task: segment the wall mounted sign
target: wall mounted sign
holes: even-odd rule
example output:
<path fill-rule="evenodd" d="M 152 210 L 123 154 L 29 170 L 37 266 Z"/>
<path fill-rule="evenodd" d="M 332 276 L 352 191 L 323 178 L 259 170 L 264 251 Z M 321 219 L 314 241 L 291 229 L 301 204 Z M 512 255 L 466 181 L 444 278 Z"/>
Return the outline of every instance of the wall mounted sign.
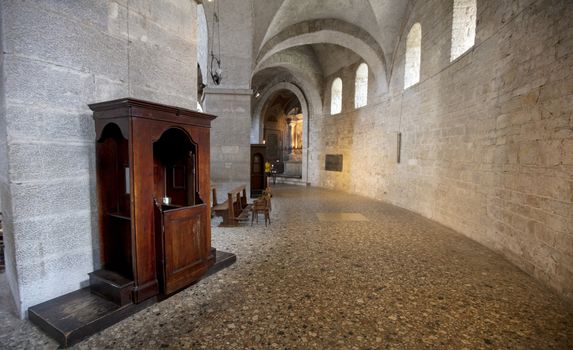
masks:
<path fill-rule="evenodd" d="M 335 171 L 342 172 L 343 162 L 343 156 L 341 155 L 328 155 L 327 153 L 325 160 L 325 170 L 328 171 Z"/>

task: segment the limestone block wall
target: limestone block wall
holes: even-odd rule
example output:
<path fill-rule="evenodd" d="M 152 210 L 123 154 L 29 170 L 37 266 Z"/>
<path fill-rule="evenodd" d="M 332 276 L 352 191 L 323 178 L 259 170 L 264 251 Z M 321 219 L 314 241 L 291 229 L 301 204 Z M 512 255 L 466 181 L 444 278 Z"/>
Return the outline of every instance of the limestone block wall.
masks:
<path fill-rule="evenodd" d="M 22 317 L 29 306 L 77 289 L 85 284 L 88 273 L 99 266 L 95 190 L 95 135 L 89 103 L 130 96 L 194 109 L 196 105 L 196 3 L 188 0 L 168 0 L 159 2 L 150 0 L 59 1 L 55 0 L 7 0 L 0 2 L 2 26 L 3 61 L 1 99 L 2 116 L 0 126 L 0 192 L 2 199 L 2 211 L 7 214 L 5 234 L 7 243 L 7 275 L 16 304 Z"/>
<path fill-rule="evenodd" d="M 326 79 L 326 93 L 334 76 L 343 76 L 343 113 L 336 116 L 324 115 L 311 118 L 311 180 L 313 184 L 360 194 L 387 201 L 414 211 L 448 226 L 501 253 L 525 271 L 553 288 L 567 299 L 573 300 L 573 3 L 566 0 L 533 0 L 516 3 L 490 0 L 478 0 L 478 21 L 475 47 L 450 63 L 452 1 L 429 0 L 416 2 L 405 29 L 405 33 L 418 21 L 422 27 L 421 82 L 403 91 L 404 76 L 405 34 L 399 45 L 390 82 L 390 91 L 365 107 L 353 110 L 353 66 L 347 67 Z M 325 154 L 344 154 L 342 173 L 324 171 Z M 398 131 L 402 134 L 401 163 L 396 163 Z M 325 112 L 330 101 L 326 95 Z"/>

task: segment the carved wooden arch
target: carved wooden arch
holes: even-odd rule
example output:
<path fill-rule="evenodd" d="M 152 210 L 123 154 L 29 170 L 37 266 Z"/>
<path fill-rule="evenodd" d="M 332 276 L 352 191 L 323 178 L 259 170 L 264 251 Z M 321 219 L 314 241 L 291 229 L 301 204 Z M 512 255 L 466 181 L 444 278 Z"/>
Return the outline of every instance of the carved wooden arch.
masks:
<path fill-rule="evenodd" d="M 96 141 L 101 142 L 105 130 L 114 126 L 117 127 L 121 134 L 124 139 L 128 140 L 130 136 L 129 129 L 129 124 L 127 120 L 121 119 L 112 119 L 111 121 L 105 124 L 96 124 Z"/>

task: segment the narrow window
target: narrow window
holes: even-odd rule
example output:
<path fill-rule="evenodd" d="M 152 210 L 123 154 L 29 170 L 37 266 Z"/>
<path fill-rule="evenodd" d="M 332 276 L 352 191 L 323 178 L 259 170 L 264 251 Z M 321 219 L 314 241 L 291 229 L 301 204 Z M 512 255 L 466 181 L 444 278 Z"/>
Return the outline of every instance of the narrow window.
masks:
<path fill-rule="evenodd" d="M 355 108 L 359 108 L 367 105 L 368 85 L 368 67 L 366 63 L 361 63 L 356 71 L 355 86 Z"/>
<path fill-rule="evenodd" d="M 476 0 L 453 0 L 453 18 L 452 27 L 451 50 L 451 56 L 450 61 L 454 60 L 471 48 L 475 44 L 476 26 L 476 17 L 477 9 Z"/>
<path fill-rule="evenodd" d="M 404 89 L 406 89 L 420 81 L 421 50 L 421 44 L 422 30 L 420 24 L 416 22 L 412 27 L 407 37 L 406 46 L 405 66 L 404 85 Z"/>
<path fill-rule="evenodd" d="M 337 77 L 333 82 L 332 84 L 331 91 L 331 115 L 337 114 L 341 112 L 342 106 L 342 79 Z"/>

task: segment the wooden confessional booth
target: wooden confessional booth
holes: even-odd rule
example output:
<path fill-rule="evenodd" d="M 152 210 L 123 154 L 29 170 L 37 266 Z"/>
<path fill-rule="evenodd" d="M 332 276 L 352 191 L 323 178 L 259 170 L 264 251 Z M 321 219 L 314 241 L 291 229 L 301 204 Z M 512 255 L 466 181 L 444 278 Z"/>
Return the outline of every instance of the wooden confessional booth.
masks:
<path fill-rule="evenodd" d="M 209 203 L 210 187 L 210 125 L 215 116 L 184 109 L 133 99 L 122 99 L 88 105 L 94 112 L 97 143 L 96 148 L 98 202 L 102 269 L 90 273 L 90 286 L 93 292 L 123 305 L 131 303 L 139 303 L 151 297 L 169 295 L 197 281 L 214 262 L 214 250 L 211 245 L 210 207 Z"/>
<path fill-rule="evenodd" d="M 251 144 L 250 159 L 250 174 L 251 178 L 250 185 L 250 194 L 251 198 L 260 196 L 267 186 L 267 179 L 265 171 L 265 162 L 267 161 L 266 150 L 266 144 Z"/>

